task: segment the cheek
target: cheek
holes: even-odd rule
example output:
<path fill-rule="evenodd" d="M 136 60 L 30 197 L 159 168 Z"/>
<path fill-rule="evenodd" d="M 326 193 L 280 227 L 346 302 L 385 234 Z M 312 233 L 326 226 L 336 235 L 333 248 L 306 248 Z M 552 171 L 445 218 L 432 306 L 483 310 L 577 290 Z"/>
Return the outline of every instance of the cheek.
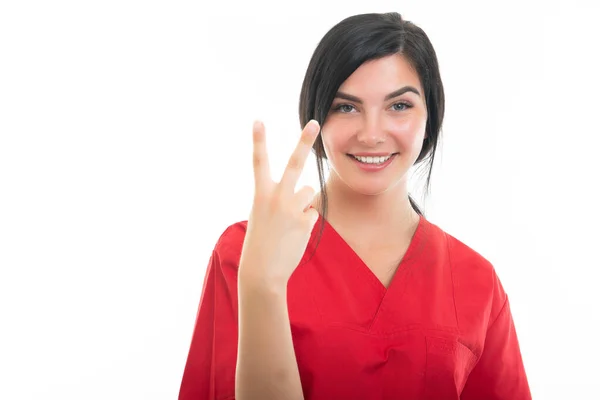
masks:
<path fill-rule="evenodd" d="M 343 152 L 351 139 L 352 135 L 352 124 L 344 124 L 337 121 L 323 126 L 321 131 L 322 139 L 325 151 L 329 159 L 337 153 L 339 152 Z"/>
<path fill-rule="evenodd" d="M 415 116 L 412 118 L 397 119 L 392 121 L 392 125 L 390 130 L 403 137 L 410 138 L 414 137 L 418 137 L 424 134 L 426 126 L 426 118 L 419 116 Z"/>
<path fill-rule="evenodd" d="M 341 144 L 339 139 L 334 135 L 328 135 L 326 133 L 323 137 L 323 141 L 325 153 L 328 159 L 331 160 L 341 149 Z"/>
<path fill-rule="evenodd" d="M 425 132 L 425 126 L 427 119 L 420 116 L 416 116 L 413 118 L 405 118 L 396 120 L 393 122 L 395 131 L 404 135 L 414 136 L 418 135 L 422 132 Z"/>
<path fill-rule="evenodd" d="M 322 139 L 327 157 L 331 159 L 338 153 L 345 151 L 348 144 L 356 132 L 356 127 L 357 121 L 351 118 L 341 119 L 330 121 L 322 127 Z M 407 145 L 412 142 L 417 141 L 423 137 L 425 133 L 426 123 L 427 119 L 424 113 L 419 112 L 401 117 L 394 117 L 387 119 L 384 123 L 385 129 L 388 133 Z"/>

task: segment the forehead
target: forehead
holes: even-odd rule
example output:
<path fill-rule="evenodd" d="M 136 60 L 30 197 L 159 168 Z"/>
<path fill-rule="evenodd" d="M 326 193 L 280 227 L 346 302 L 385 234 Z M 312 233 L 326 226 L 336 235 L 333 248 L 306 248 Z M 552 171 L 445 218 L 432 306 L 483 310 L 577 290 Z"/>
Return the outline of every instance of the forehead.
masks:
<path fill-rule="evenodd" d="M 346 79 L 338 90 L 354 94 L 384 92 L 386 94 L 401 87 L 408 85 L 413 86 L 418 89 L 422 93 L 419 76 L 416 71 L 406 58 L 400 54 L 396 54 L 365 62 Z"/>

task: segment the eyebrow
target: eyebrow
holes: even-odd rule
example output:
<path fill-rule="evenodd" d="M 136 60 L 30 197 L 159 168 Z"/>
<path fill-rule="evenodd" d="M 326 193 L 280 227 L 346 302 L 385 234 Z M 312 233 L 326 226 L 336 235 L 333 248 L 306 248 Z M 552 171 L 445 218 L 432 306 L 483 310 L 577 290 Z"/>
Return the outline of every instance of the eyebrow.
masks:
<path fill-rule="evenodd" d="M 399 89 L 387 95 L 384 100 L 386 101 L 399 96 L 407 92 L 411 92 L 416 94 L 420 96 L 419 91 L 415 88 L 411 86 L 406 86 Z M 362 104 L 362 100 L 355 96 L 339 91 L 335 94 L 335 98 L 339 98 L 351 101 Z"/>

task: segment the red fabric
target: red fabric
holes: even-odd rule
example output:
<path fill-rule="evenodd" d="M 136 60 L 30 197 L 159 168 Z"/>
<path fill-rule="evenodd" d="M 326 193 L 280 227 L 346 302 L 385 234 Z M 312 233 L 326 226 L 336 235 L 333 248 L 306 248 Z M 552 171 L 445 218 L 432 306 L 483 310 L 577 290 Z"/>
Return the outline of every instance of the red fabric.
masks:
<path fill-rule="evenodd" d="M 310 242 L 303 260 L 290 279 L 288 287 L 288 305 L 294 343 L 305 399 L 310 400 L 361 399 L 400 399 L 525 400 L 531 397 L 507 297 L 492 265 L 479 254 L 423 217 L 388 290 L 333 228 L 327 223 L 317 253 L 306 263 L 314 247 Z M 180 387 L 179 400 L 211 400 L 234 399 L 237 344 L 237 269 L 246 227 L 245 220 L 227 228 L 216 245 L 207 270 L 191 344 Z M 312 233 L 315 239 L 320 223 L 320 219 Z"/>

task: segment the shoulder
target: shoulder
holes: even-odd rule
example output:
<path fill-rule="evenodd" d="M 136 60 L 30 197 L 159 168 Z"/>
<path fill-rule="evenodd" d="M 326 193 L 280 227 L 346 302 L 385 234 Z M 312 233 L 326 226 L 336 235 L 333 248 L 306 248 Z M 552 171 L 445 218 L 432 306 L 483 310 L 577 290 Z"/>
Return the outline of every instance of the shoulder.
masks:
<path fill-rule="evenodd" d="M 228 252 L 232 251 L 241 250 L 241 246 L 243 243 L 247 227 L 247 221 L 245 220 L 243 221 L 238 221 L 226 226 L 225 227 L 219 237 L 215 245 L 215 251 L 220 252 Z"/>
<path fill-rule="evenodd" d="M 478 273 L 491 276 L 495 275 L 495 269 L 491 261 L 471 246 L 464 241 L 446 232 L 444 232 L 446 239 L 448 254 L 453 269 L 457 271 L 463 271 L 467 273 Z"/>
<path fill-rule="evenodd" d="M 495 274 L 495 269 L 490 260 L 464 241 L 451 234 L 447 231 L 434 223 L 428 222 L 430 233 L 429 235 L 437 245 L 437 250 L 439 254 L 443 254 L 446 261 L 454 273 L 476 274 L 478 276 L 487 276 L 491 279 Z"/>
<path fill-rule="evenodd" d="M 464 241 L 449 233 L 433 223 L 433 228 L 445 246 L 446 267 L 450 269 L 456 298 L 459 303 L 463 302 L 470 303 L 476 302 L 488 309 L 491 314 L 497 313 L 503 306 L 507 297 L 494 265 L 490 260 Z"/>
<path fill-rule="evenodd" d="M 230 224 L 225 227 L 219 236 L 215 244 L 212 255 L 217 256 L 221 264 L 225 264 L 234 265 L 236 268 L 239 261 L 247 228 L 247 220 L 242 221 L 238 221 Z"/>

